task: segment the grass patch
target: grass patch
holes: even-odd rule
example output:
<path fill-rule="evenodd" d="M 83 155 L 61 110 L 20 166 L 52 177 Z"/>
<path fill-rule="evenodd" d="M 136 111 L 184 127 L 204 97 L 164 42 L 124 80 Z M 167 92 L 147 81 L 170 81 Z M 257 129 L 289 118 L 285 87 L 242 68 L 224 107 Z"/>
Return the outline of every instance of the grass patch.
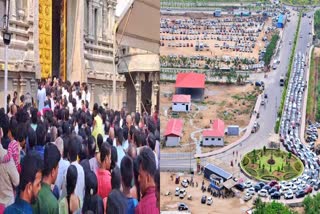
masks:
<path fill-rule="evenodd" d="M 314 112 L 313 109 L 315 100 L 313 94 L 314 96 L 313 92 L 317 89 L 315 89 L 315 81 L 316 81 L 314 77 L 315 77 L 314 62 L 314 48 L 312 51 L 310 65 L 310 74 L 308 82 L 309 87 L 308 88 L 307 105 L 306 111 L 307 115 L 307 118 L 313 117 Z"/>
<path fill-rule="evenodd" d="M 292 5 L 303 5 L 301 6 L 310 5 L 316 5 L 320 3 L 320 1 L 318 0 L 283 0 L 283 4 L 284 3 Z"/>

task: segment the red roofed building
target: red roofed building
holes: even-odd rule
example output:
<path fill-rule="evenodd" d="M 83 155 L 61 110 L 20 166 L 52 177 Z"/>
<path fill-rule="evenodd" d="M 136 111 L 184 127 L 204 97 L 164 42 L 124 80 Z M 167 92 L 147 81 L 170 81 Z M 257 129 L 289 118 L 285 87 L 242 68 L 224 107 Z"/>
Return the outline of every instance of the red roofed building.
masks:
<path fill-rule="evenodd" d="M 191 100 L 202 101 L 203 99 L 204 92 L 205 86 L 205 78 L 206 78 L 205 74 L 201 74 L 190 72 L 192 73 L 181 73 L 177 74 L 175 87 L 176 89 L 176 94 L 186 94 L 191 95 Z"/>
<path fill-rule="evenodd" d="M 172 102 L 172 111 L 179 112 L 189 112 L 191 109 L 191 95 L 185 95 L 175 94 L 177 95 L 173 95 Z"/>
<path fill-rule="evenodd" d="M 202 133 L 202 145 L 205 146 L 224 146 L 224 138 L 223 140 L 225 133 L 225 126 L 224 121 L 223 121 L 219 119 L 215 119 L 212 124 L 212 128 L 208 130 L 204 130 Z"/>
<path fill-rule="evenodd" d="M 166 138 L 166 146 L 178 146 L 180 142 L 180 140 L 182 136 L 183 121 L 180 119 L 170 119 L 167 125 L 164 135 Z"/>

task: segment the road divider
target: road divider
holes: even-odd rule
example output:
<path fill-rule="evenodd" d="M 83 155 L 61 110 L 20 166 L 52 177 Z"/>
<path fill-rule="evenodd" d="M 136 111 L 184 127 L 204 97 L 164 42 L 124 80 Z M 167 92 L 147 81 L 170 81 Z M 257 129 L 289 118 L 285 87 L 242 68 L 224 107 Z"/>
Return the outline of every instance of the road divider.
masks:
<path fill-rule="evenodd" d="M 278 112 L 278 117 L 276 121 L 275 128 L 275 133 L 279 133 L 280 126 L 280 122 L 282 117 L 284 106 L 285 99 L 287 94 L 287 90 L 288 82 L 290 78 L 293 61 L 295 53 L 296 46 L 299 32 L 301 21 L 302 13 L 300 13 L 299 16 L 298 25 L 295 34 L 294 40 L 293 47 L 291 51 L 290 59 L 287 74 L 286 72 L 286 77 L 282 94 L 280 105 Z"/>

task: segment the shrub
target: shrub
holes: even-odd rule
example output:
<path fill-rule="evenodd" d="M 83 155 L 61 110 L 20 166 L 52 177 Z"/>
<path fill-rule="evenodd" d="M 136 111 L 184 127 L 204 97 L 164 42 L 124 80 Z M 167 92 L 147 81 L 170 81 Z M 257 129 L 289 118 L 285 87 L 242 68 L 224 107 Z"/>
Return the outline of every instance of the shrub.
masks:
<path fill-rule="evenodd" d="M 251 168 L 245 168 L 246 171 L 251 175 L 255 177 L 259 174 L 256 172 L 257 171 Z"/>
<path fill-rule="evenodd" d="M 242 161 L 243 166 L 244 166 L 248 165 L 250 160 L 249 159 L 249 158 L 245 156 Z"/>
<path fill-rule="evenodd" d="M 272 175 L 264 175 L 266 176 L 261 176 L 261 179 L 268 180 L 281 180 L 277 177 Z"/>
<path fill-rule="evenodd" d="M 298 175 L 296 174 L 298 173 L 293 172 L 290 172 L 286 173 L 283 177 L 283 179 L 288 180 L 293 178 Z"/>
<path fill-rule="evenodd" d="M 298 161 L 297 160 L 294 164 L 294 168 L 299 172 L 300 172 L 302 167 L 300 162 Z"/>

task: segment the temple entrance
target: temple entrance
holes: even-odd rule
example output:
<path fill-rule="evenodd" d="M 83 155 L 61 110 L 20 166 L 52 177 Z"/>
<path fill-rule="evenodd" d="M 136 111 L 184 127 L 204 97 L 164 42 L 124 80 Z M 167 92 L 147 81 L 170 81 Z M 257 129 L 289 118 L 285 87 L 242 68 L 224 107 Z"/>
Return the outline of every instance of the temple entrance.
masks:
<path fill-rule="evenodd" d="M 39 0 L 39 50 L 40 54 L 41 74 L 41 78 L 45 78 L 56 77 L 60 78 L 64 80 L 66 79 L 66 23 L 67 18 L 66 13 L 67 0 Z"/>

